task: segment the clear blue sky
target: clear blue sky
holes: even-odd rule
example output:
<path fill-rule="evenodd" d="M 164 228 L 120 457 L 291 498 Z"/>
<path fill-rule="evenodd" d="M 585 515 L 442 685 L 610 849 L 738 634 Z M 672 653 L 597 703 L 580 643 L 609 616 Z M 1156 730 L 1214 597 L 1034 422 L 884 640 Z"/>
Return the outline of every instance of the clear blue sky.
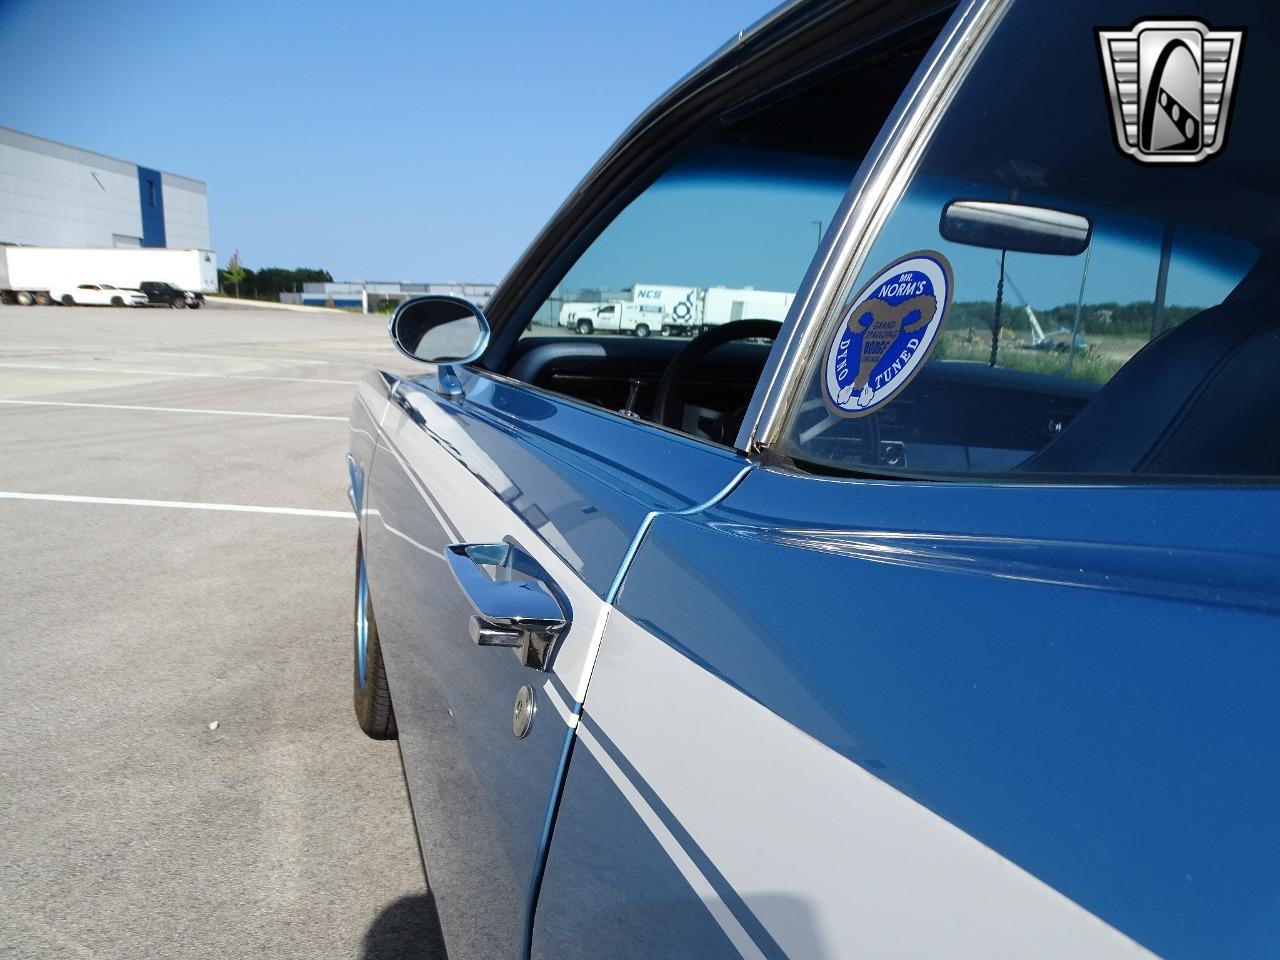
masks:
<path fill-rule="evenodd" d="M 499 280 L 573 186 L 637 113 L 732 35 L 776 6 L 774 0 L 563 0 L 554 4 L 474 0 L 463 2 L 227 2 L 209 3 L 0 0 L 0 125 L 202 180 L 209 186 L 212 241 L 222 263 L 238 247 L 247 266 L 321 266 L 340 279 Z"/>

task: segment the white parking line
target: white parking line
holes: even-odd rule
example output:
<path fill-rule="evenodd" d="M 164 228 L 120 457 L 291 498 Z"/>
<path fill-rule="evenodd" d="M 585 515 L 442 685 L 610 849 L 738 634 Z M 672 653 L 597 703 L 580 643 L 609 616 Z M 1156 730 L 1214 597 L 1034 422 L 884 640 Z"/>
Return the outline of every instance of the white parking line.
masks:
<path fill-rule="evenodd" d="M 348 418 L 341 416 L 239 411 L 193 408 L 173 408 L 154 406 L 75 402 L 18 400 L 0 399 L 0 404 L 24 406 L 44 406 L 142 411 L 192 414 L 206 414 L 228 416 L 255 417 L 333 421 L 347 422 Z"/>
<path fill-rule="evenodd" d="M 109 350 L 91 351 L 99 360 L 104 352 L 116 356 L 132 356 L 156 359 L 183 358 L 207 358 L 239 361 L 261 362 L 265 359 L 280 363 L 304 365 L 329 365 L 346 362 L 343 360 L 337 361 L 309 359 L 266 352 L 255 355 L 171 351 L 163 348 L 152 350 L 123 350 L 114 348 Z M 0 356 L 12 356 L 16 359 L 39 359 L 41 354 L 52 354 L 58 357 L 65 357 L 69 352 L 66 345 L 23 344 L 15 347 L 0 346 Z"/>
<path fill-rule="evenodd" d="M 0 499 L 129 506 L 268 514 L 347 519 L 356 519 L 350 510 L 336 511 L 298 508 L 158 500 L 47 494 L 37 494 L 0 491 Z"/>
<path fill-rule="evenodd" d="M 354 386 L 356 381 L 305 377 L 287 377 L 256 375 L 153 370 L 149 369 L 130 369 L 110 367 L 106 368 L 56 365 L 6 363 L 0 363 L 0 368 L 46 370 L 81 372 L 110 373 L 175 377 L 205 378 L 334 384 Z"/>

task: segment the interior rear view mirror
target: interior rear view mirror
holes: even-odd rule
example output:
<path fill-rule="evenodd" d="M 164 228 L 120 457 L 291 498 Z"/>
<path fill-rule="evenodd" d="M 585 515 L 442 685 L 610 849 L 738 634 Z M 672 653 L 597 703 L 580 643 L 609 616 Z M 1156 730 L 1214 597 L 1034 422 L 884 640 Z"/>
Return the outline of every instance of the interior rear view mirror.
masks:
<path fill-rule="evenodd" d="M 949 202 L 943 212 L 939 228 L 942 238 L 953 242 L 1008 251 L 1055 255 L 1079 255 L 1089 246 L 1092 226 L 1088 218 L 1078 214 L 1047 208 L 1007 202 L 956 199 Z"/>

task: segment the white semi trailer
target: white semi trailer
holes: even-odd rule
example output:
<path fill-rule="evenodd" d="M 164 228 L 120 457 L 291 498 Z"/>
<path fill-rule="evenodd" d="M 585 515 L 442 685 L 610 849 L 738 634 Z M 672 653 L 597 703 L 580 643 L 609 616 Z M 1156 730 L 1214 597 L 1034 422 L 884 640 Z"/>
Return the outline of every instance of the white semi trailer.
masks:
<path fill-rule="evenodd" d="M 654 285 L 635 285 L 636 297 L 643 291 L 651 291 L 649 303 L 660 299 L 664 309 L 664 318 L 661 330 L 664 336 L 678 336 L 693 335 L 707 328 L 742 319 L 784 320 L 794 298 L 792 292 L 759 290 L 751 288 L 712 287 L 708 289 Z"/>
<path fill-rule="evenodd" d="M 707 290 L 704 297 L 702 322 L 704 326 L 716 326 L 743 319 L 784 321 L 795 294 L 790 292 L 757 290 L 752 288 L 738 288 L 712 287 Z"/>
<path fill-rule="evenodd" d="M 109 285 L 124 289 L 138 289 L 142 283 L 150 281 L 168 283 L 185 291 L 212 293 L 218 290 L 216 257 L 212 251 L 191 249 L 147 248 L 93 248 L 0 246 L 0 298 L 23 305 L 53 302 L 55 293 L 74 289 L 83 284 Z"/>

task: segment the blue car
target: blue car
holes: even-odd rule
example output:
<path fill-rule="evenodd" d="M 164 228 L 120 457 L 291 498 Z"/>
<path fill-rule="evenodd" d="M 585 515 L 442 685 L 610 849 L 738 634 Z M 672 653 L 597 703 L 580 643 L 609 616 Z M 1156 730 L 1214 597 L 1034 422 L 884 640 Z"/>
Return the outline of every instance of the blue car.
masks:
<path fill-rule="evenodd" d="M 463 300 L 428 296 L 400 306 L 390 336 L 421 375 L 368 374 L 353 400 L 349 470 L 360 533 L 355 556 L 354 711 L 370 737 L 398 738 L 427 873 L 450 958 L 1260 958 L 1280 955 L 1280 332 L 1280 8 L 1260 0 L 1182 5 L 1172 14 L 1128 0 L 835 3 L 790 3 L 734 38 L 635 121 L 562 206 L 481 311 Z M 562 305 L 642 301 L 654 306 L 654 336 L 561 329 Z M 1027 350 L 1026 311 L 1005 299 L 1008 276 L 1043 321 L 1073 332 L 1065 350 Z"/>

